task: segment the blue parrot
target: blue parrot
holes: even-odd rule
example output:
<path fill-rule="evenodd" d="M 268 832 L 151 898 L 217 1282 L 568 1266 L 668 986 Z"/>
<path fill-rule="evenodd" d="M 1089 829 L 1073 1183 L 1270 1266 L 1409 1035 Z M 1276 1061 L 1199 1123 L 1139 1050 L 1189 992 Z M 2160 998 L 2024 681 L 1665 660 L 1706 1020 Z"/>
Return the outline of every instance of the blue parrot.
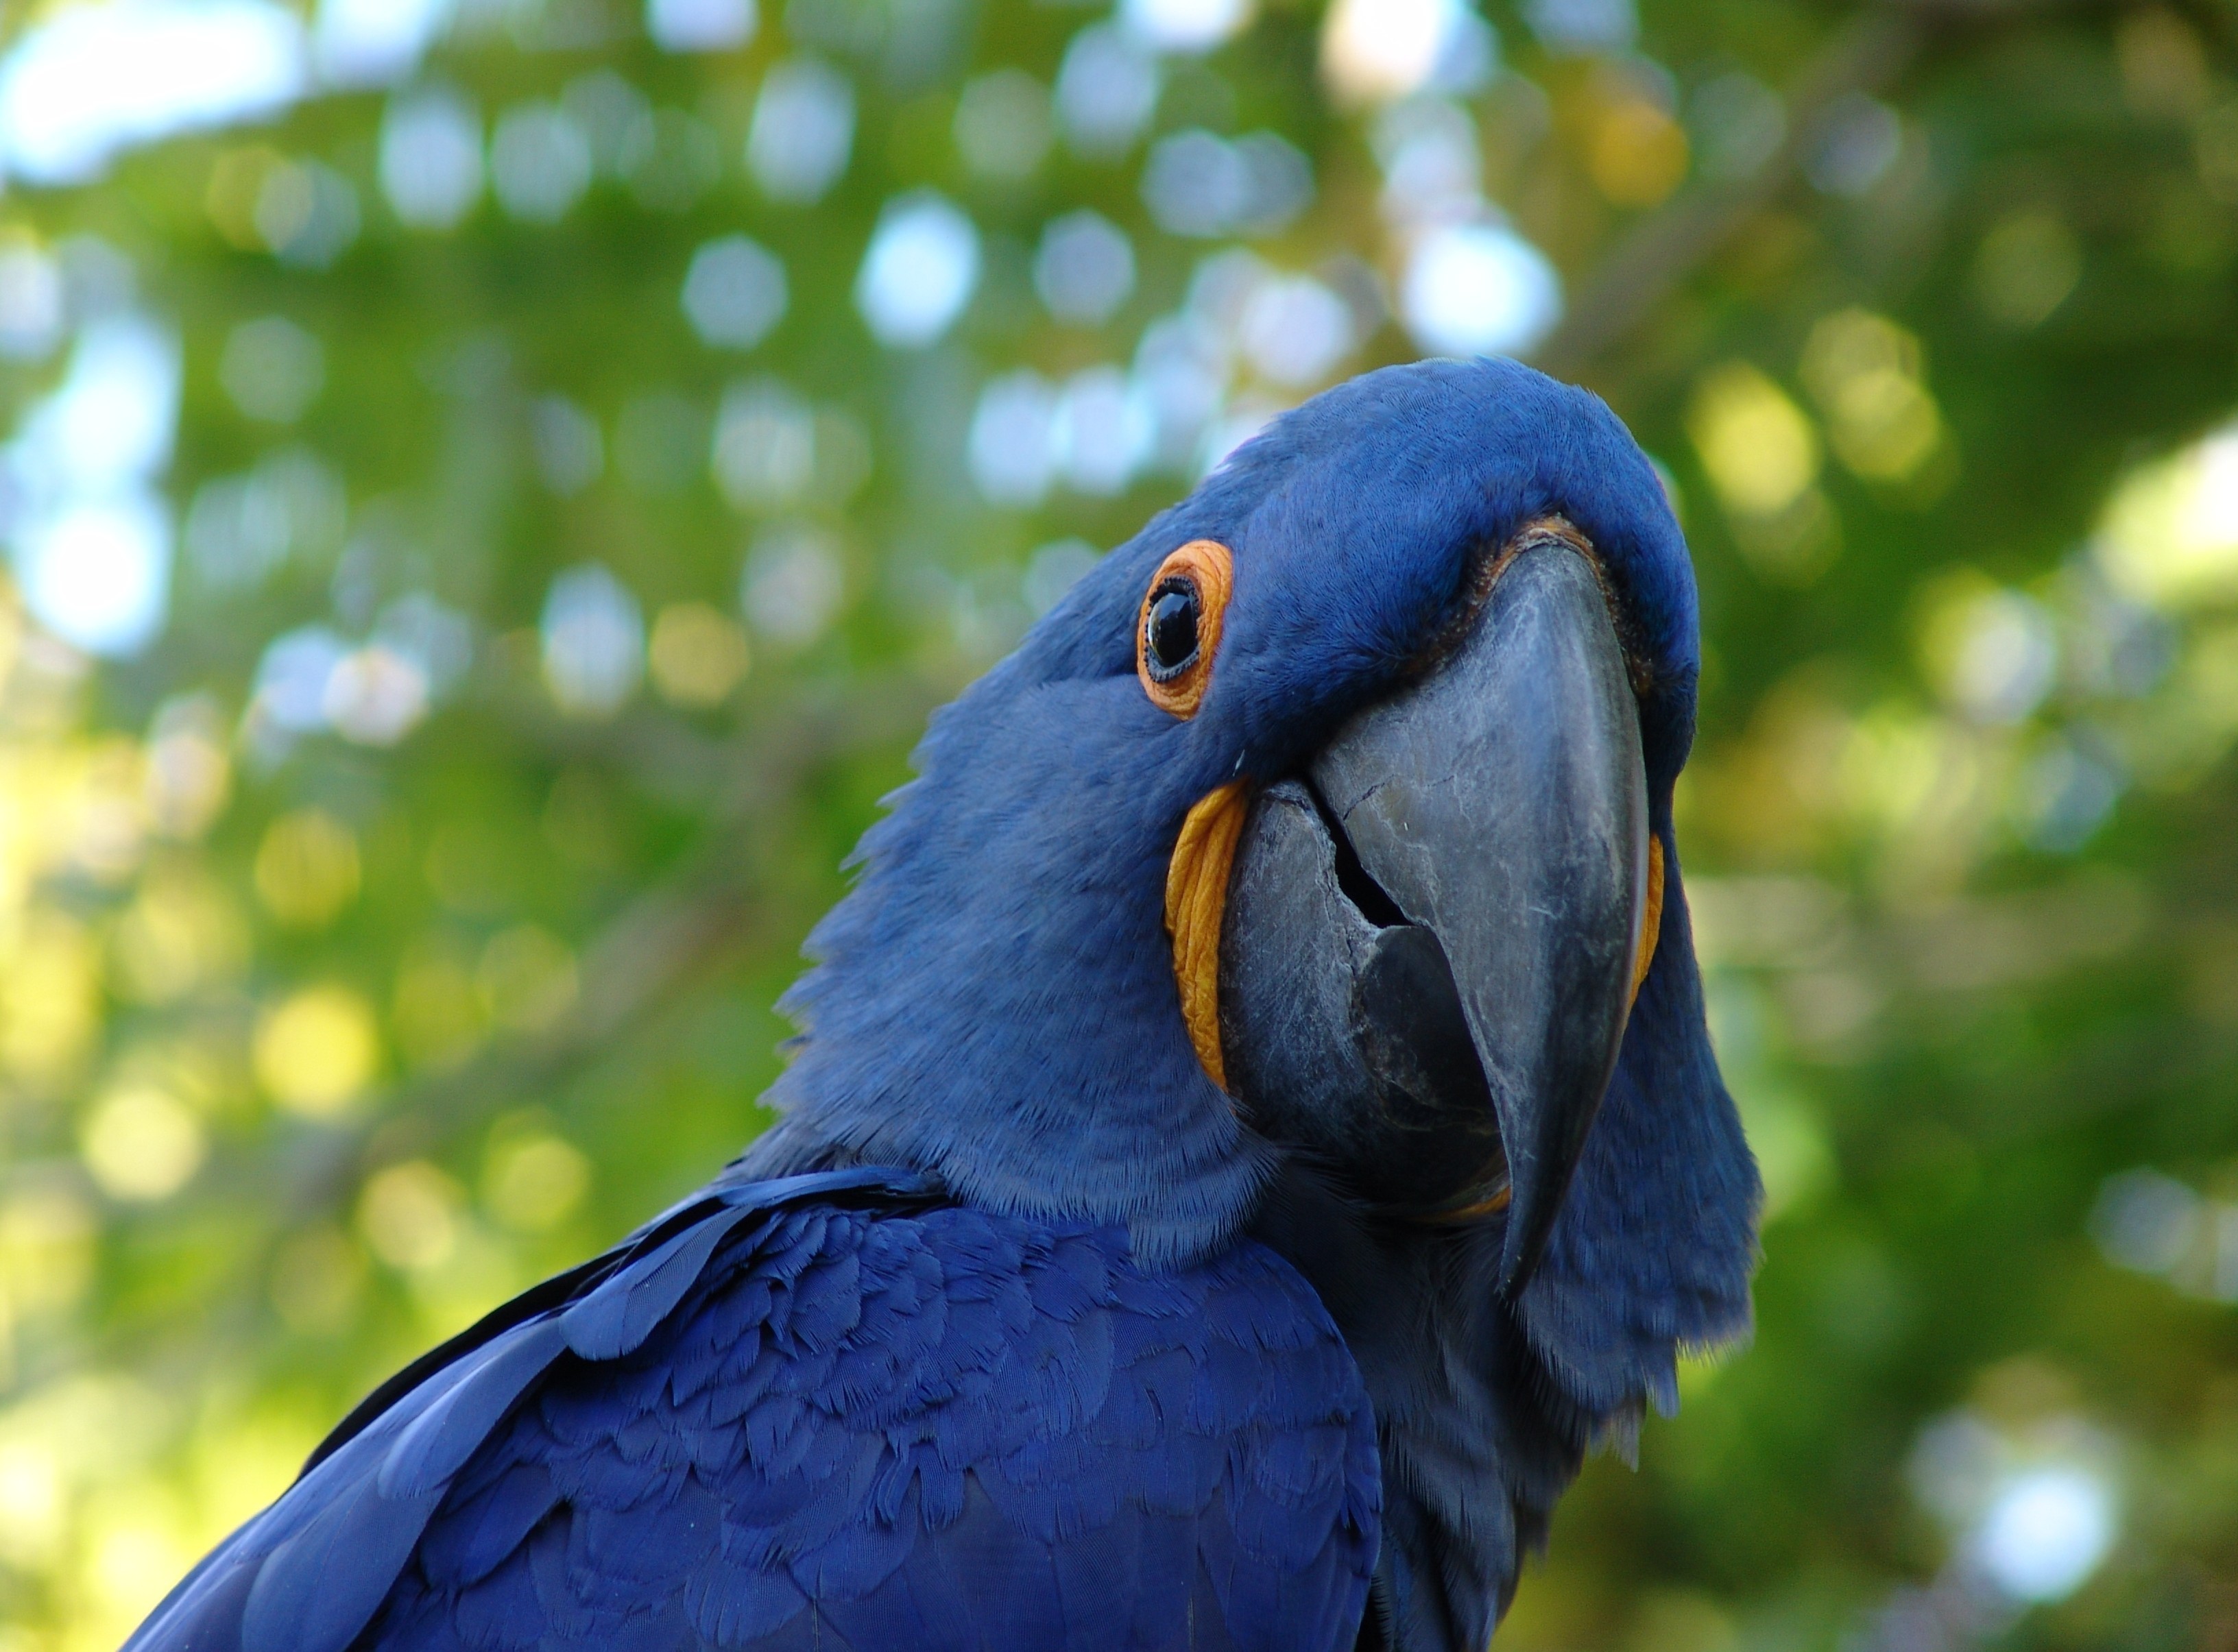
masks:
<path fill-rule="evenodd" d="M 1745 1331 L 1760 1185 L 1710 1047 L 1672 831 L 1672 791 L 1692 739 L 1699 650 L 1685 545 L 1653 468 L 1599 400 L 1510 362 L 1440 360 L 1370 373 L 1288 412 L 1081 580 L 1009 657 L 937 715 L 784 1006 L 802 1029 L 771 1098 L 781 1120 L 715 1180 L 604 1254 L 526 1292 L 384 1384 L 339 1425 L 288 1490 L 199 1564 L 128 1642 L 129 1652 L 526 1652 L 529 1649 L 1152 1652 L 1480 1652 L 1586 1450 L 1676 1405 L 1676 1356 Z"/>

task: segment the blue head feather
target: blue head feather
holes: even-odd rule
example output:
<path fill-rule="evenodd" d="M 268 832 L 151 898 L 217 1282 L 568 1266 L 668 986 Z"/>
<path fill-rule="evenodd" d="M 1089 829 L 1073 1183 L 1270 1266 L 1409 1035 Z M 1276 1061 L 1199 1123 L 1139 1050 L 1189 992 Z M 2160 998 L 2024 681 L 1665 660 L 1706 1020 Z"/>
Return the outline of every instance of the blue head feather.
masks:
<path fill-rule="evenodd" d="M 935 717 L 889 816 L 863 839 L 858 883 L 810 939 L 813 968 L 784 1001 L 804 1030 L 771 1100 L 821 1138 L 867 1158 L 930 1170 L 977 1203 L 1128 1224 L 1144 1255 L 1180 1259 L 1214 1247 L 1250 1218 L 1275 1161 L 1202 1072 L 1185 1032 L 1162 920 L 1164 877 L 1180 824 L 1192 804 L 1228 779 L 1279 777 L 1324 742 L 1348 713 L 1390 690 L 1462 602 L 1475 552 L 1538 516 L 1565 515 L 1592 542 L 1647 672 L 1642 724 L 1653 818 L 1671 867 L 1663 941 L 1602 1115 L 1525 1316 L 1532 1338 L 1591 1410 L 1668 1390 L 1671 1345 L 1730 1335 L 1744 1321 L 1756 1177 L 1709 1051 L 1670 833 L 1670 792 L 1692 738 L 1698 655 L 1696 595 L 1684 541 L 1652 467 L 1602 401 L 1509 361 L 1429 362 L 1366 374 L 1289 412 L 1082 580 L 1009 657 Z M 1201 537 L 1232 548 L 1235 583 L 1209 688 L 1197 717 L 1180 722 L 1150 704 L 1135 676 L 1134 627 L 1144 588 L 1168 552 Z"/>

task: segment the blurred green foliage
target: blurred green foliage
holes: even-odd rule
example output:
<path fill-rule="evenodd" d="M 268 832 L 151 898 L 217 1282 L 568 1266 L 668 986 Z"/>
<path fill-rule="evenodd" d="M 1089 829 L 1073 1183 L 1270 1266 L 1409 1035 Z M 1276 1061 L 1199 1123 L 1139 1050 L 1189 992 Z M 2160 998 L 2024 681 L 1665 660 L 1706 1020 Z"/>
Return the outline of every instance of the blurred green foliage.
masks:
<path fill-rule="evenodd" d="M 0 1649 L 111 1646 L 197 1553 L 271 1495 L 354 1398 L 420 1349 L 687 1191 L 756 1133 L 783 1029 L 769 1008 L 928 711 L 1000 654 L 1093 550 L 1120 542 L 1267 413 L 1351 371 L 1414 355 L 1527 298 L 1534 244 L 1559 272 L 1566 314 L 1526 354 L 1606 395 L 1665 469 L 1696 552 L 1707 641 L 1702 729 L 1680 817 L 1718 1043 L 1771 1189 L 1753 1345 L 1687 1368 L 1684 1411 L 1586 1470 L 1500 1639 L 1518 1649 L 2238 1646 L 2238 436 L 2214 433 L 2238 398 L 2238 11 L 1927 0 L 1846 10 L 1804 0 L 1538 0 L 1515 10 L 1140 4 L 1141 18 L 1234 16 L 1201 50 L 1146 51 L 1092 6 L 994 0 L 791 0 L 714 50 L 662 50 L 625 0 L 468 0 L 403 84 L 310 96 L 278 118 L 140 148 L 90 181 L 0 198 L 0 395 L 18 576 L 0 631 Z M 75 649 L 30 536 L 49 416 L 118 325 L 178 351 L 177 431 L 158 481 L 178 545 L 156 633 Z M 910 265 L 875 337 L 857 285 L 872 239 L 909 212 L 950 241 Z M 1424 248 L 1457 225 L 1523 262 L 1439 312 Z M 977 268 L 959 315 L 932 314 L 962 227 Z M 1440 18 L 1434 63 L 1400 23 Z"/>

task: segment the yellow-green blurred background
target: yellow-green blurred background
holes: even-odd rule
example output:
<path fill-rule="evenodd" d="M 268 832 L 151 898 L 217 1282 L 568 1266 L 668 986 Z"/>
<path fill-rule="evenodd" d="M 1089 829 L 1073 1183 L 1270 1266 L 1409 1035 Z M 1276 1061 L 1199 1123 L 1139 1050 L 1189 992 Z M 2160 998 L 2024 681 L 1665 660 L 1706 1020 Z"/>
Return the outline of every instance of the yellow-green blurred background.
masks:
<path fill-rule="evenodd" d="M 10 0 L 0 18 L 0 1652 L 99 1652 L 291 1470 L 354 1398 L 415 1351 L 694 1186 L 758 1129 L 795 952 L 930 709 L 997 657 L 1069 581 L 1275 411 L 1355 370 L 1429 353 L 1514 352 L 1600 391 L 1665 468 L 1696 553 L 1706 632 L 1702 730 L 1680 818 L 1719 1048 L 1770 1190 L 1754 1345 L 1687 1372 L 1684 1412 L 1586 1471 L 1500 1642 L 1546 1652 L 2238 1645 L 2238 5 L 1784 0 Z"/>

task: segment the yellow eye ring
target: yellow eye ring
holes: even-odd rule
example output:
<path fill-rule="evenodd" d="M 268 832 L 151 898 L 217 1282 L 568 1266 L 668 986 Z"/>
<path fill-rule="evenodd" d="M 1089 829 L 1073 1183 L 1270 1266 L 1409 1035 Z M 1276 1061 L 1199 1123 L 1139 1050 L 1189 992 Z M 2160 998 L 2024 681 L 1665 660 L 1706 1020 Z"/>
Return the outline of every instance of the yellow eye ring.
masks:
<path fill-rule="evenodd" d="M 1228 548 L 1215 540 L 1190 540 L 1168 555 L 1149 583 L 1139 611 L 1136 638 L 1136 673 L 1148 697 L 1161 709 L 1184 720 L 1195 715 L 1208 687 L 1233 585 L 1232 558 Z"/>

